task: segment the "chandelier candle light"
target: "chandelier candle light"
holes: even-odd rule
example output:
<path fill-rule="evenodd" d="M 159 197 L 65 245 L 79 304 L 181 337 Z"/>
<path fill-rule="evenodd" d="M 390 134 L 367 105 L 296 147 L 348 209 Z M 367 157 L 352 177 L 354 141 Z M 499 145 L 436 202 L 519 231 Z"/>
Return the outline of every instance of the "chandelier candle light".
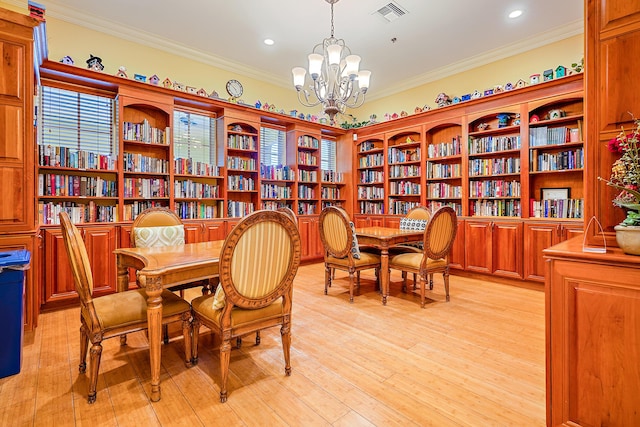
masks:
<path fill-rule="evenodd" d="M 294 85 L 297 91 L 299 100 L 305 107 L 311 107 L 322 104 L 324 113 L 328 115 L 332 124 L 335 123 L 335 116 L 339 113 L 344 113 L 346 108 L 357 108 L 363 104 L 368 89 L 371 71 L 359 70 L 360 56 L 352 54 L 343 39 L 335 39 L 334 34 L 334 16 L 333 12 L 334 4 L 340 0 L 326 0 L 331 6 L 331 36 L 315 46 L 308 56 L 309 64 L 309 74 L 312 80 L 311 84 L 305 89 L 305 80 L 306 70 L 301 67 L 294 67 L 292 71 Z"/>

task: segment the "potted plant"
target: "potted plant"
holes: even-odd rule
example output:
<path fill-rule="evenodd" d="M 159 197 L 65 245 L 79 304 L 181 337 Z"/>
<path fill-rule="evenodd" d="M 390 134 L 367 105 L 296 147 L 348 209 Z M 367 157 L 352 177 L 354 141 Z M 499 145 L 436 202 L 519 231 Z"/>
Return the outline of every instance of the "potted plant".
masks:
<path fill-rule="evenodd" d="M 609 152 L 621 154 L 620 158 L 613 163 L 610 180 L 598 178 L 604 182 L 620 191 L 613 200 L 613 204 L 627 209 L 627 217 L 619 225 L 615 226 L 617 243 L 626 254 L 640 255 L 640 119 L 636 119 L 632 114 L 635 127 L 632 133 L 628 134 L 622 129 L 618 136 L 610 140 L 608 144 Z"/>

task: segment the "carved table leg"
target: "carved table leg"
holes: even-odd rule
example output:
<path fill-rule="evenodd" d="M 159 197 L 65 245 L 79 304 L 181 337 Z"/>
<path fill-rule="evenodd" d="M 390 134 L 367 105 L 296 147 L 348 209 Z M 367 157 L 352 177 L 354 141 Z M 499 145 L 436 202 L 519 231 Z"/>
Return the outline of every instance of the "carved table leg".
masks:
<path fill-rule="evenodd" d="M 390 279 L 389 270 L 389 256 L 388 248 L 383 247 L 381 250 L 381 268 L 380 277 L 382 292 L 382 302 L 385 306 L 387 302 L 387 298 L 389 291 L 389 283 Z"/>
<path fill-rule="evenodd" d="M 151 401 L 156 402 L 161 399 L 160 380 L 161 349 L 162 329 L 162 287 L 159 280 L 149 280 L 143 275 L 139 275 L 139 279 L 140 285 L 144 287 L 147 295 L 147 306 L 148 328 L 150 355 L 151 381 Z"/>

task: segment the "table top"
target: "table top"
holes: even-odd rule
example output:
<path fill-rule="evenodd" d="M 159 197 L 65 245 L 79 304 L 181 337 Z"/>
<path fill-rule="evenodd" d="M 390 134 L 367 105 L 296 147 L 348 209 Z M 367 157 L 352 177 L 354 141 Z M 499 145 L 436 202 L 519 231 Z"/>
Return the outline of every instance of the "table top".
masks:
<path fill-rule="evenodd" d="M 401 236 L 414 236 L 418 235 L 421 239 L 424 233 L 424 230 L 408 230 L 390 227 L 371 226 L 373 227 L 364 227 L 356 229 L 356 234 L 358 237 L 362 236 L 375 237 L 383 239 Z"/>
<path fill-rule="evenodd" d="M 138 268 L 148 273 L 153 272 L 158 273 L 162 270 L 183 268 L 187 266 L 207 265 L 213 263 L 217 263 L 219 259 L 220 251 L 224 242 L 222 239 L 217 241 L 211 241 L 195 243 L 190 243 L 183 245 L 143 248 L 123 248 L 117 249 L 113 252 L 120 258 L 124 258 L 128 261 L 137 261 L 143 264 L 139 266 L 130 265 Z"/>

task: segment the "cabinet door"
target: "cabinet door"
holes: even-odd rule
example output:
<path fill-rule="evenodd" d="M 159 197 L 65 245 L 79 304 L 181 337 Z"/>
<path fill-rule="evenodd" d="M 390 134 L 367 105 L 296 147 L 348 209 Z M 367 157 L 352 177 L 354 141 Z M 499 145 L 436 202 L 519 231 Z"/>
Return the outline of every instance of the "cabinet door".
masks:
<path fill-rule="evenodd" d="M 224 221 L 218 221 L 212 222 L 208 221 L 203 224 L 204 226 L 204 240 L 209 241 L 224 240 L 227 234 L 226 225 Z"/>
<path fill-rule="evenodd" d="M 395 228 L 399 228 L 400 226 L 401 217 L 395 216 L 391 217 L 386 217 L 384 221 L 384 226 L 386 227 Z"/>
<path fill-rule="evenodd" d="M 380 227 L 384 227 L 385 219 L 384 217 L 380 216 L 375 216 L 377 217 L 372 217 L 370 221 L 370 226 Z"/>
<path fill-rule="evenodd" d="M 558 242 L 559 238 L 560 225 L 556 223 L 526 223 L 525 228 L 524 263 L 525 271 L 525 279 L 529 280 L 544 281 L 546 269 L 542 251 Z"/>
<path fill-rule="evenodd" d="M 493 221 L 491 235 L 492 233 L 492 260 L 493 274 L 508 277 L 519 278 L 523 278 L 523 223 L 512 221 Z"/>
<path fill-rule="evenodd" d="M 84 229 L 83 236 L 85 243 L 93 276 L 94 286 L 94 295 L 106 294 L 116 292 L 117 288 L 116 283 L 116 258 L 113 252 L 116 248 L 116 240 L 117 230 L 115 226 L 103 226 L 99 227 L 93 227 Z"/>
<path fill-rule="evenodd" d="M 370 218 L 362 216 L 358 216 L 354 217 L 354 223 L 356 228 L 360 228 L 367 227 L 371 226 L 371 223 Z"/>
<path fill-rule="evenodd" d="M 492 273 L 492 258 L 491 221 L 465 220 L 465 228 L 464 237 L 466 244 L 464 255 L 465 253 L 466 270 L 484 273 Z"/>
<path fill-rule="evenodd" d="M 564 224 L 562 228 L 562 233 L 561 240 L 567 240 L 577 236 L 583 236 L 584 232 L 584 226 L 583 222 L 578 224 Z"/>
<path fill-rule="evenodd" d="M 185 243 L 197 243 L 203 241 L 203 225 L 200 223 L 185 223 L 184 225 L 185 239 Z"/>
<path fill-rule="evenodd" d="M 324 250 L 322 244 L 319 233 L 319 225 L 317 217 L 299 217 L 299 230 L 301 238 L 301 242 L 302 246 L 301 251 L 301 260 L 303 261 L 322 258 Z"/>
<path fill-rule="evenodd" d="M 450 267 L 454 269 L 458 269 L 462 270 L 465 269 L 465 227 L 464 220 L 458 219 L 458 226 L 455 239 L 451 250 L 449 262 Z"/>
<path fill-rule="evenodd" d="M 43 231 L 44 239 L 44 275 L 43 279 L 44 285 L 44 305 L 50 307 L 73 300 L 77 298 L 73 277 L 64 245 L 61 229 L 53 228 L 55 229 L 47 229 Z"/>

